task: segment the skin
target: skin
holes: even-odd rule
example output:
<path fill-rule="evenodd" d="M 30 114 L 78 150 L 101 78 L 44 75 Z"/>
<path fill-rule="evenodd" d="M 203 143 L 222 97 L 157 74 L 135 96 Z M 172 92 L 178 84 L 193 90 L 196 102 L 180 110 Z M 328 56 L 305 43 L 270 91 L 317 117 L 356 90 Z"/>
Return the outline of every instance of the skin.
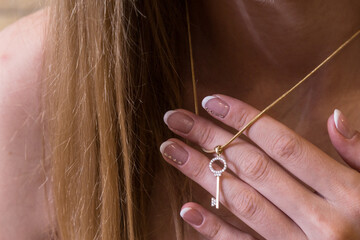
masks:
<path fill-rule="evenodd" d="M 360 235 L 359 227 L 360 217 L 360 167 L 360 133 L 352 130 L 352 138 L 347 138 L 336 128 L 332 111 L 339 106 L 351 115 L 353 126 L 359 126 L 355 109 L 360 102 L 358 95 L 360 75 L 358 69 L 360 54 L 360 43 L 358 38 L 318 74 L 296 94 L 277 106 L 270 114 L 275 117 L 265 116 L 244 133 L 255 145 L 238 138 L 224 153 L 230 171 L 222 173 L 221 211 L 209 209 L 210 196 L 206 195 L 206 200 L 199 198 L 181 207 L 195 209 L 204 217 L 200 225 L 189 223 L 199 234 L 195 234 L 189 230 L 188 239 L 358 239 Z M 178 165 L 164 155 L 164 159 L 197 183 L 214 197 L 216 188 L 215 176 L 208 169 L 209 158 L 203 154 L 198 146 L 209 149 L 226 142 L 232 137 L 235 129 L 239 129 L 263 108 L 304 76 L 354 33 L 360 27 L 360 4 L 356 1 L 283 1 L 267 2 L 238 0 L 225 2 L 215 1 L 191 1 L 191 15 L 194 23 L 192 28 L 200 99 L 214 93 L 227 93 L 214 95 L 229 106 L 229 113 L 223 118 L 200 111 L 200 117 L 185 109 L 178 109 L 165 115 L 165 121 L 171 131 L 193 143 L 192 147 L 177 139 L 169 139 L 161 147 L 162 153 L 169 144 L 176 143 L 189 154 L 186 164 Z M 172 126 L 171 117 L 179 122 L 185 116 L 193 121 L 192 129 L 186 133 L 177 130 L 178 126 Z M 191 80 L 188 72 L 184 69 L 184 75 L 187 80 L 188 96 L 191 96 Z M 186 100 L 186 109 L 192 109 L 193 103 Z M 294 103 L 300 109 L 300 113 L 293 110 Z M 306 102 L 311 102 L 311 107 L 306 107 Z M 329 136 L 324 135 L 327 129 Z M 246 228 L 241 222 L 250 227 Z"/>
<path fill-rule="evenodd" d="M 225 153 L 230 171 L 222 176 L 222 204 L 219 211 L 209 210 L 210 194 L 214 196 L 215 184 L 214 177 L 207 167 L 208 159 L 200 152 L 176 139 L 169 140 L 179 144 L 191 154 L 187 163 L 178 169 L 200 185 L 194 187 L 196 201 L 183 205 L 200 211 L 204 219 L 201 225 L 186 230 L 186 239 L 251 239 L 255 238 L 282 239 L 304 239 L 306 235 L 310 239 L 357 239 L 359 235 L 355 228 L 359 222 L 359 151 L 359 135 L 349 139 L 344 138 L 335 127 L 331 111 L 339 105 L 349 116 L 354 126 L 360 126 L 359 118 L 355 109 L 358 103 L 359 74 L 356 70 L 360 59 L 360 45 L 358 39 L 332 61 L 321 74 L 315 76 L 310 84 L 273 110 L 270 116 L 261 119 L 247 134 L 259 147 L 237 140 L 238 144 Z M 234 126 L 239 127 L 239 111 L 247 119 L 295 83 L 352 34 L 360 24 L 359 1 L 278 1 L 274 3 L 255 1 L 199 1 L 190 2 L 196 71 L 199 80 L 198 89 L 200 99 L 215 92 L 230 105 L 231 112 L 223 119 L 208 115 L 202 109 L 200 118 L 185 110 L 179 110 L 196 121 L 193 130 L 187 134 L 181 134 L 169 126 L 174 132 L 198 145 L 209 148 L 227 141 Z M 38 120 L 38 85 L 41 57 L 43 15 L 38 13 L 22 20 L 0 33 L 0 78 L 2 82 L 1 99 L 1 137 L 0 141 L 2 154 L 0 181 L 3 186 L 0 191 L 0 239 L 47 239 L 51 221 L 46 209 L 44 184 L 45 180 L 41 168 L 41 129 Z M 154 201 L 160 204 L 154 209 L 153 228 L 154 239 L 173 239 L 174 230 L 168 227 L 164 230 L 170 210 L 166 204 L 166 194 L 159 189 L 154 195 Z M 303 143 L 297 152 L 272 152 L 273 137 L 278 140 L 285 132 L 288 137 Z M 192 109 L 191 94 L 191 81 L 187 68 L 181 74 L 186 81 L 184 98 L 186 109 Z M 243 164 L 255 162 L 243 159 L 258 159 L 257 166 L 267 166 L 260 176 L 254 177 L 258 172 Z M 308 88 L 316 89 L 318 94 L 306 95 L 304 101 L 297 101 Z M 315 189 L 321 196 L 304 187 L 291 174 Z M 32 169 L 33 181 L 24 178 Z M 301 161 L 295 154 L 312 157 Z M 306 108 L 305 102 L 310 101 L 312 105 L 321 107 Z M 344 161 L 352 167 L 346 167 L 333 160 Z M 302 113 L 292 110 L 295 102 Z M 206 131 L 213 133 L 204 139 Z M 328 130 L 331 141 L 324 134 Z M 205 170 L 194 175 L 196 169 Z M 351 87 L 339 84 L 340 80 Z M 324 120 L 330 115 L 327 125 Z M 271 164 L 262 165 L 264 160 Z M 216 142 L 210 141 L 213 135 Z M 286 139 L 279 142 L 285 145 Z M 278 149 L 287 149 L 278 145 Z M 295 130 L 285 127 L 283 123 Z M 322 169 L 315 172 L 311 169 Z"/>
<path fill-rule="evenodd" d="M 0 152 L 1 156 L 0 167 L 0 240 L 17 239 L 31 239 L 35 240 L 44 239 L 50 239 L 49 232 L 51 225 L 51 219 L 45 198 L 47 182 L 44 173 L 44 168 L 41 162 L 42 156 L 42 135 L 39 111 L 40 84 L 39 78 L 42 56 L 42 45 L 44 22 L 44 13 L 41 11 L 26 17 L 6 28 L 0 34 L 0 79 L 1 83 L 0 96 L 0 130 Z"/>

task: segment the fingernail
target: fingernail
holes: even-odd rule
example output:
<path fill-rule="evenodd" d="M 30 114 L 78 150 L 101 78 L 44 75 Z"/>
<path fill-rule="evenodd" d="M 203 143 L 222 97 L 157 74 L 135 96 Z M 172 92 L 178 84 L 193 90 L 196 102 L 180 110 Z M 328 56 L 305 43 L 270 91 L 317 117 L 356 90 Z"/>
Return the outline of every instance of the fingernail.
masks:
<path fill-rule="evenodd" d="M 336 109 L 334 111 L 334 119 L 335 125 L 337 129 L 345 138 L 350 139 L 353 137 L 356 133 L 350 126 L 346 118 L 342 113 L 340 110 Z"/>
<path fill-rule="evenodd" d="M 217 117 L 224 118 L 227 114 L 229 110 L 229 105 L 225 102 L 219 98 L 214 96 L 206 96 L 202 101 L 202 107 L 208 112 L 213 115 Z"/>
<path fill-rule="evenodd" d="M 179 165 L 183 165 L 188 159 L 188 152 L 178 144 L 174 142 L 170 141 L 165 141 L 167 142 L 162 143 L 160 147 L 160 152 L 169 160 L 174 162 Z"/>
<path fill-rule="evenodd" d="M 182 209 L 180 213 L 181 217 L 187 222 L 194 225 L 198 226 L 202 224 L 203 220 L 203 217 L 200 212 L 194 209 L 189 207 L 186 207 Z"/>
<path fill-rule="evenodd" d="M 193 126 L 194 122 L 192 118 L 191 118 L 187 115 L 181 112 L 171 110 L 167 112 L 166 112 L 164 116 L 164 122 L 170 127 L 180 132 L 185 133 L 189 133 Z"/>

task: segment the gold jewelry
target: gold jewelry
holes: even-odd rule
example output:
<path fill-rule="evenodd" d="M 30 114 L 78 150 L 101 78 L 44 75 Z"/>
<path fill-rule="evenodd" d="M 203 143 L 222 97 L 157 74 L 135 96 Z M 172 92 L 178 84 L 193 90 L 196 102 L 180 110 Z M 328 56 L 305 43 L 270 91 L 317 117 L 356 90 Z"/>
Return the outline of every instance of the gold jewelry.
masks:
<path fill-rule="evenodd" d="M 319 69 L 331 59 L 346 46 L 360 34 L 360 29 L 356 32 L 330 55 L 302 79 L 298 82 L 291 88 L 279 97 L 264 109 L 256 116 L 250 121 L 240 130 L 227 142 L 225 144 L 216 146 L 213 150 L 209 150 L 202 148 L 205 153 L 216 153 L 217 157 L 213 158 L 210 162 L 209 166 L 211 171 L 217 176 L 217 189 L 216 208 L 218 208 L 219 192 L 219 178 L 226 168 L 226 161 L 220 157 L 221 154 L 228 145 L 238 137 L 246 130 L 251 126 L 262 116 L 269 110 L 288 95 L 292 92 L 304 82 L 311 76 Z M 192 43 L 191 38 L 191 33 L 188 6 L 187 0 L 186 1 L 186 13 L 187 17 L 188 37 L 190 53 L 189 53 L 191 65 L 193 88 L 194 95 L 195 113 L 198 115 L 196 82 L 195 81 L 195 75 L 193 63 Z M 215 160 L 219 160 L 224 163 L 224 167 L 219 176 L 219 171 L 213 171 L 212 164 Z M 212 207 L 213 205 L 213 197 L 212 199 Z"/>
<path fill-rule="evenodd" d="M 187 27 L 188 35 L 189 49 L 190 61 L 192 78 L 193 90 L 194 102 L 194 106 L 195 114 L 198 115 L 198 107 L 197 96 L 197 92 L 195 78 L 194 63 L 193 59 L 192 44 L 191 36 L 190 21 L 189 13 L 188 8 L 188 2 L 189 1 L 185 0 L 186 10 Z"/>

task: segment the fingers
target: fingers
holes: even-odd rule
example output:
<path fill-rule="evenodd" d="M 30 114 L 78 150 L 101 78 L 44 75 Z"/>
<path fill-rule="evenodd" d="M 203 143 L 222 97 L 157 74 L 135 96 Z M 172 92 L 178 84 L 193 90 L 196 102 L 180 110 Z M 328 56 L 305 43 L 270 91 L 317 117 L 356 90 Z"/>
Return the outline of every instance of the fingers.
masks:
<path fill-rule="evenodd" d="M 239 230 L 223 220 L 214 214 L 210 212 L 198 204 L 194 203 L 186 203 L 182 208 L 180 214 L 182 218 L 201 234 L 210 240 L 236 239 L 243 240 L 255 240 L 255 238 L 250 235 Z"/>
<path fill-rule="evenodd" d="M 281 239 L 282 236 L 292 236 L 292 239 L 303 239 L 303 233 L 299 227 L 287 216 L 251 187 L 228 172 L 224 172 L 221 177 L 220 196 L 220 202 L 225 206 L 236 216 L 261 235 L 268 239 Z M 216 189 L 216 179 L 208 167 L 209 159 L 199 152 L 176 139 L 171 139 L 161 145 L 160 151 L 161 151 L 165 160 L 166 160 L 196 182 L 214 196 Z M 275 226 L 272 222 L 277 222 Z"/>
<path fill-rule="evenodd" d="M 328 130 L 331 141 L 334 146 L 338 152 L 347 163 L 352 167 L 358 171 L 360 171 L 360 133 L 352 129 L 345 116 L 340 111 L 336 109 L 333 115 L 331 115 L 328 121 Z"/>
<path fill-rule="evenodd" d="M 308 221 L 304 221 L 308 218 L 308 214 L 312 212 L 314 207 L 320 208 L 324 201 L 319 197 L 306 188 L 291 176 L 259 149 L 252 145 L 238 138 L 233 145 L 224 152 L 224 156 L 227 160 L 229 168 L 239 177 L 253 187 L 265 197 L 283 211 L 299 225 L 303 228 L 312 227 L 310 226 L 304 226 L 304 223 L 311 225 Z M 233 135 L 212 123 L 191 113 L 181 110 L 179 111 L 172 111 L 166 114 L 165 119 L 170 129 L 182 136 L 206 148 L 217 145 L 226 141 Z M 297 202 L 297 207 L 293 208 L 293 202 Z M 311 202 L 311 205 L 307 204 Z"/>
<path fill-rule="evenodd" d="M 277 161 L 285 168 L 325 197 L 332 200 L 343 197 L 337 194 L 340 185 L 346 186 L 348 179 L 344 178 L 350 170 L 346 167 L 331 158 L 312 144 L 299 136 L 291 130 L 279 122 L 266 115 L 261 118 L 244 133 L 272 158 Z M 216 95 L 204 100 L 203 105 L 211 115 L 226 124 L 238 130 L 245 126 L 251 119 L 259 113 L 259 111 L 239 100 L 223 95 Z"/>

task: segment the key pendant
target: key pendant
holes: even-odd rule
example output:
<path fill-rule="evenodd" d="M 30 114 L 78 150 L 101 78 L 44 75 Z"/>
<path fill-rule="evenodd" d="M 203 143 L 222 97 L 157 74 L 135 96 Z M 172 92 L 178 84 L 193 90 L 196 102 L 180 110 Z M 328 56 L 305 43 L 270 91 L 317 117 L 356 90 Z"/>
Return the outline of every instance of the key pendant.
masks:
<path fill-rule="evenodd" d="M 210 161 L 209 166 L 210 169 L 212 173 L 213 173 L 217 180 L 216 195 L 216 200 L 213 196 L 211 199 L 211 205 L 212 207 L 216 206 L 216 209 L 219 209 L 220 188 L 220 178 L 222 173 L 226 170 L 227 166 L 225 159 L 224 159 L 218 155 Z M 219 161 L 223 163 L 223 168 L 220 170 L 214 170 L 213 166 L 212 166 L 215 161 Z"/>

